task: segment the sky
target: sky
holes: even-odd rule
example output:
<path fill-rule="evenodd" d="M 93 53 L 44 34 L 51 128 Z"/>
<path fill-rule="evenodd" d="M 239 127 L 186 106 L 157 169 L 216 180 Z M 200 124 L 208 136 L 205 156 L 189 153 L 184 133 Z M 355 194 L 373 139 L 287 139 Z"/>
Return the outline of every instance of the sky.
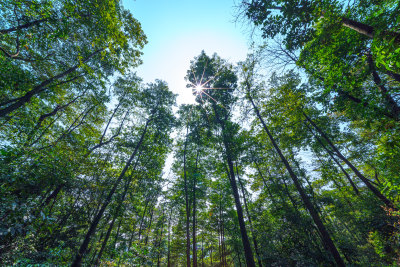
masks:
<path fill-rule="evenodd" d="M 192 60 L 203 50 L 209 55 L 215 53 L 232 63 L 244 60 L 248 51 L 249 37 L 244 26 L 239 22 L 235 24 L 235 5 L 234 0 L 123 0 L 124 7 L 130 10 L 135 18 L 140 22 L 149 42 L 143 50 L 143 64 L 137 68 L 137 74 L 147 83 L 159 79 L 166 81 L 172 91 L 178 95 L 177 104 L 183 104 L 194 103 L 194 97 L 186 85 L 184 78 Z"/>

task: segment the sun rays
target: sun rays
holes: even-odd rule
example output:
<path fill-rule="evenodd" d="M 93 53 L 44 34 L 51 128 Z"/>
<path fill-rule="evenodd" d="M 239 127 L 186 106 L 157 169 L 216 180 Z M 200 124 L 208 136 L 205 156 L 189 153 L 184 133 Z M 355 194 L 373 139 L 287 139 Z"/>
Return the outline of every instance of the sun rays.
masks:
<path fill-rule="evenodd" d="M 192 88 L 192 92 L 195 96 L 196 98 L 198 97 L 202 104 L 204 101 L 203 97 L 207 97 L 212 100 L 216 103 L 224 108 L 226 108 L 214 98 L 211 96 L 209 90 L 228 90 L 231 88 L 225 88 L 215 87 L 211 86 L 221 72 L 220 70 L 213 76 L 209 77 L 206 81 L 203 81 L 206 68 L 207 68 L 207 63 L 206 63 L 203 69 L 200 79 L 198 79 L 198 75 L 195 74 L 193 68 L 190 69 L 194 79 L 194 83 L 190 81 L 189 80 L 188 88 Z"/>

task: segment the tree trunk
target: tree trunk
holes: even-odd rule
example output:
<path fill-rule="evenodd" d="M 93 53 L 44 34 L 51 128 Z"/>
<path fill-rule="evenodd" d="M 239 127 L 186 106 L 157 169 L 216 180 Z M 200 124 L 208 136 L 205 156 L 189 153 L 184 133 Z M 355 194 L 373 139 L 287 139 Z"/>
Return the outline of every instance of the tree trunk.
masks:
<path fill-rule="evenodd" d="M 105 210 L 111 201 L 114 194 L 118 186 L 124 177 L 126 172 L 131 164 L 139 149 L 144 139 L 150 119 L 149 118 L 146 122 L 144 129 L 140 138 L 136 146 L 134 151 L 125 165 L 122 171 L 105 200 L 100 210 L 92 222 L 83 242 L 82 243 L 80 249 L 76 255 L 71 267 L 77 267 L 81 266 L 82 259 L 85 254 L 90 241 L 91 236 L 95 233 L 97 226 L 101 219 L 103 215 Z"/>
<path fill-rule="evenodd" d="M 227 266 L 226 256 L 226 252 L 225 237 L 225 230 L 224 219 L 222 216 L 221 233 L 221 237 L 222 253 L 222 260 L 223 266 Z"/>
<path fill-rule="evenodd" d="M 214 105 L 214 111 L 216 114 L 217 120 L 220 126 L 222 131 L 223 143 L 225 150 L 225 155 L 229 170 L 229 174 L 228 174 L 232 191 L 234 197 L 236 210 L 237 211 L 238 219 L 241 235 L 247 266 L 251 267 L 255 266 L 253 255 L 244 221 L 243 214 L 242 206 L 241 205 L 236 182 L 234 169 L 232 156 L 231 149 L 228 142 L 228 138 L 225 131 L 225 121 L 222 121 L 219 116 Z"/>
<path fill-rule="evenodd" d="M 256 239 L 253 226 L 252 224 L 252 220 L 248 209 L 247 200 L 245 194 L 245 190 L 242 182 L 239 176 L 239 173 L 237 163 L 236 164 L 236 169 L 239 183 L 241 188 L 243 199 L 245 205 L 245 209 L 249 223 L 251 234 L 252 232 L 252 237 L 255 250 L 259 267 L 262 267 L 261 259 L 258 247 L 257 239 Z"/>
<path fill-rule="evenodd" d="M 115 222 L 117 215 L 114 215 L 114 217 L 110 225 L 109 226 L 108 230 L 104 239 L 100 250 L 97 256 L 96 260 L 94 264 L 94 266 L 98 266 L 99 263 L 103 253 L 106 246 Z"/>
<path fill-rule="evenodd" d="M 223 265 L 222 260 L 222 248 L 221 250 L 222 239 L 221 222 L 221 204 L 220 206 L 219 212 L 218 225 L 218 247 L 219 259 L 220 265 L 224 266 Z"/>
<path fill-rule="evenodd" d="M 167 267 L 170 267 L 171 266 L 170 261 L 170 231 L 171 233 L 170 228 L 171 222 L 172 208 L 171 208 L 169 216 L 168 225 L 168 232 L 167 249 Z"/>
<path fill-rule="evenodd" d="M 113 246 L 111 247 L 116 248 L 116 246 L 119 236 L 120 229 L 123 219 L 124 218 L 120 218 L 118 225 L 116 234 L 115 235 L 113 245 Z"/>
<path fill-rule="evenodd" d="M 240 256 L 240 254 L 237 248 L 235 250 L 238 258 L 239 266 L 240 267 L 242 266 Z"/>
<path fill-rule="evenodd" d="M 261 171 L 258 164 L 254 161 L 254 162 L 256 166 L 257 171 L 259 174 L 263 182 L 264 186 L 267 191 L 267 192 L 270 197 L 273 204 L 276 205 L 276 201 L 274 196 L 273 196 L 271 191 L 270 191 L 269 187 L 266 182 L 266 178 L 265 180 L 264 176 Z"/>
<path fill-rule="evenodd" d="M 59 185 L 55 188 L 55 189 L 46 199 L 40 206 L 40 207 L 47 206 L 53 198 L 54 199 L 55 199 L 61 190 L 65 185 L 64 183 Z"/>
<path fill-rule="evenodd" d="M 186 169 L 186 155 L 187 149 L 188 133 L 189 127 L 187 124 L 187 129 L 185 142 L 184 147 L 183 161 L 184 183 L 185 198 L 186 214 L 186 257 L 187 267 L 191 267 L 190 256 L 190 230 L 189 226 L 190 216 L 189 202 L 188 193 L 188 189 Z"/>
<path fill-rule="evenodd" d="M 307 123 L 305 123 L 306 126 L 312 134 L 321 145 L 331 158 L 339 167 L 341 170 L 345 175 L 347 179 L 350 183 L 354 190 L 357 195 L 359 195 L 360 194 L 358 189 L 347 172 L 343 167 L 337 160 L 329 149 L 325 146 L 320 138 L 315 134 Z"/>
<path fill-rule="evenodd" d="M 400 111 L 400 109 L 396 102 L 393 98 L 389 93 L 383 83 L 375 68 L 375 63 L 373 62 L 372 55 L 369 54 L 367 57 L 368 63 L 374 82 L 379 89 L 389 109 L 391 114 L 394 118 L 399 119 Z"/>
<path fill-rule="evenodd" d="M 19 98 L 15 99 L 14 103 L 0 110 L 0 117 L 4 117 L 8 114 L 24 105 L 31 100 L 31 98 L 46 89 L 46 86 L 50 85 L 53 82 L 64 77 L 71 73 L 72 73 L 78 69 L 81 65 L 81 64 L 77 64 L 63 72 L 44 81 L 38 85 L 34 87 L 31 91 L 29 91 L 23 96 Z M 105 49 L 100 49 L 87 56 L 82 62 L 82 64 L 83 64 L 89 61 L 91 58 L 99 53 Z"/>
<path fill-rule="evenodd" d="M 29 22 L 19 26 L 6 29 L 0 29 L 0 33 L 3 34 L 8 34 L 8 33 L 23 29 L 31 27 L 35 25 L 39 25 L 40 23 L 45 22 L 51 19 L 49 18 L 44 18 L 46 19 L 41 19 Z"/>
<path fill-rule="evenodd" d="M 113 219 L 111 224 L 110 225 L 105 238 L 103 242 L 102 246 L 96 260 L 95 265 L 96 266 L 98 265 L 103 253 L 106 246 L 112 230 L 116 219 L 117 219 L 119 212 L 121 211 L 122 205 L 124 201 L 133 177 L 131 174 L 128 180 L 125 185 L 124 191 L 120 200 Z M 140 157 L 138 157 L 134 166 L 133 169 L 136 169 Z"/>
<path fill-rule="evenodd" d="M 197 253 L 196 234 L 196 176 L 198 169 L 198 164 L 199 152 L 197 152 L 195 171 L 195 173 L 193 179 L 193 207 L 192 224 L 192 228 L 193 248 L 193 267 L 197 267 Z"/>
<path fill-rule="evenodd" d="M 149 237 L 151 230 L 151 228 L 153 220 L 154 211 L 156 203 L 157 202 L 155 202 L 151 210 L 150 217 L 150 222 L 148 227 L 147 230 L 145 241 L 145 246 L 147 246 Z"/>
<path fill-rule="evenodd" d="M 310 119 L 304 111 L 303 110 L 303 114 L 307 120 L 327 142 L 329 145 L 340 159 L 346 163 L 353 171 L 364 183 L 387 207 L 397 210 L 396 208 L 391 201 L 384 196 L 379 190 L 370 183 L 368 179 L 361 174 L 356 167 L 351 164 L 340 152 L 325 133 Z"/>
<path fill-rule="evenodd" d="M 354 20 L 342 17 L 342 22 L 344 26 L 356 31 L 361 34 L 366 36 L 370 38 L 374 38 L 374 36 L 375 32 L 374 27 L 371 26 L 363 23 L 358 22 Z"/>
<path fill-rule="evenodd" d="M 163 234 L 165 219 L 164 220 L 165 205 L 163 205 L 162 213 L 161 218 L 161 224 L 160 237 L 158 241 L 157 248 L 157 267 L 161 266 L 160 265 L 160 258 L 161 246 Z M 157 241 L 157 238 L 156 239 Z"/>
<path fill-rule="evenodd" d="M 211 243 L 210 255 L 211 265 L 212 267 L 213 264 L 212 251 L 213 247 Z"/>
<path fill-rule="evenodd" d="M 322 221 L 318 213 L 315 209 L 308 197 L 304 191 L 296 175 L 290 166 L 287 160 L 281 151 L 276 142 L 265 123 L 259 112 L 259 111 L 250 95 L 248 91 L 247 97 L 251 103 L 257 116 L 261 123 L 270 140 L 276 151 L 279 155 L 286 168 L 290 175 L 296 188 L 300 195 L 304 204 L 309 212 L 321 235 L 323 241 L 327 248 L 331 253 L 335 261 L 338 266 L 346 266 L 338 251 Z"/>
<path fill-rule="evenodd" d="M 255 266 L 255 264 L 252 251 L 248 237 L 247 232 L 245 225 L 242 208 L 239 197 L 237 185 L 236 183 L 234 171 L 233 164 L 230 154 L 230 149 L 225 141 L 225 146 L 227 159 L 229 170 L 230 178 L 230 182 L 234 197 L 238 218 L 239 224 L 245 255 L 247 266 L 251 267 Z"/>
<path fill-rule="evenodd" d="M 145 204 L 145 208 L 142 214 L 140 222 L 138 236 L 138 240 L 142 239 L 141 238 L 141 234 L 143 229 L 144 216 L 146 215 L 147 208 L 151 198 L 151 196 L 149 196 L 146 200 Z M 129 247 L 127 248 L 130 248 L 130 244 Z"/>
<path fill-rule="evenodd" d="M 342 21 L 343 25 L 344 26 L 351 29 L 356 31 L 361 34 L 370 38 L 372 38 L 376 37 L 376 32 L 374 27 L 354 20 L 342 17 Z M 400 34 L 396 32 L 388 31 L 383 31 L 381 35 L 381 37 L 385 40 L 390 41 L 394 38 L 394 44 L 399 45 L 400 45 Z"/>
<path fill-rule="evenodd" d="M 396 73 L 393 72 L 385 69 L 385 70 L 382 71 L 384 72 L 395 80 L 395 81 L 400 82 L 400 74 Z"/>

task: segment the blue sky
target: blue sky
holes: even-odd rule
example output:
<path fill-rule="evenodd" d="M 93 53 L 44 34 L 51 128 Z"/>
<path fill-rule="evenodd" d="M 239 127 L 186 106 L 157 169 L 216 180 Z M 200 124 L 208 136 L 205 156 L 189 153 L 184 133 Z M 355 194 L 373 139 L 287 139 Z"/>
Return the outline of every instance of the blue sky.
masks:
<path fill-rule="evenodd" d="M 157 79 L 165 80 L 173 92 L 179 94 L 177 100 L 178 104 L 194 102 L 191 90 L 187 89 L 184 79 L 191 60 L 203 50 L 210 55 L 215 52 L 223 58 L 229 60 L 232 64 L 245 59 L 248 49 L 248 36 L 245 32 L 245 28 L 239 23 L 235 24 L 235 5 L 234 0 L 123 0 L 124 6 L 132 12 L 135 18 L 139 20 L 148 39 L 148 43 L 144 49 L 143 64 L 137 70 L 138 75 L 143 78 L 145 82 L 151 82 Z"/>

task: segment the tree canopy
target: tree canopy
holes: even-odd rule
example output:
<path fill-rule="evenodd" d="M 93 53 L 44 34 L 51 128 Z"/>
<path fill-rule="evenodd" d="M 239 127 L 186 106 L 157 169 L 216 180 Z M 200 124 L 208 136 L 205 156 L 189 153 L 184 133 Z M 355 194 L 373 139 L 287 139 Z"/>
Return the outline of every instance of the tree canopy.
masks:
<path fill-rule="evenodd" d="M 194 95 L 195 103 L 176 106 L 177 96 L 166 82 L 161 80 L 145 83 L 134 71 L 141 62 L 142 50 L 147 41 L 139 21 L 118 1 L 4 0 L 0 5 L 0 264 L 6 266 L 277 266 L 397 266 L 400 262 L 399 196 L 400 184 L 400 55 L 399 2 L 393 0 L 375 1 L 243 0 L 240 7 L 246 23 L 256 27 L 262 34 L 263 43 L 254 46 L 242 62 L 230 62 L 215 54 L 209 55 L 203 51 L 191 61 L 185 77 L 187 88 Z"/>

